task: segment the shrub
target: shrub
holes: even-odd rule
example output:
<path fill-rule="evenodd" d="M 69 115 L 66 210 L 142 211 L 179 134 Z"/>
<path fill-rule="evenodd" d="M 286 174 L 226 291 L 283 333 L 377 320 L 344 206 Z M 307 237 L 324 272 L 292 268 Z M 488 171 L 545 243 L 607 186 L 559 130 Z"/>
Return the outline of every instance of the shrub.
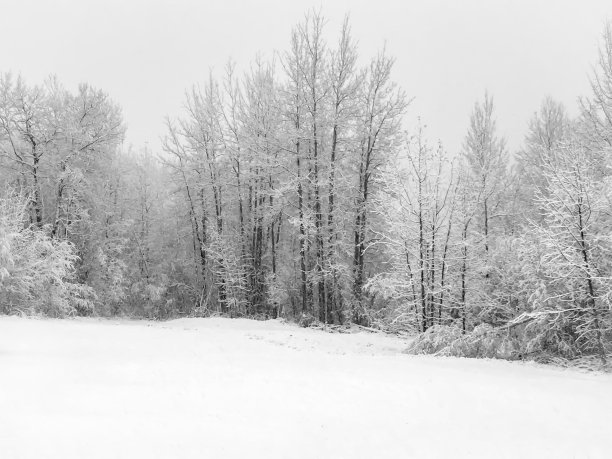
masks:
<path fill-rule="evenodd" d="M 518 341 L 511 336 L 509 332 L 494 328 L 486 324 L 481 324 L 469 333 L 463 334 L 461 329 L 455 326 L 441 325 L 432 326 L 425 332 L 419 335 L 410 345 L 406 352 L 414 354 L 433 354 L 447 356 L 479 358 L 499 358 L 510 359 L 517 358 L 520 354 L 520 347 Z"/>
<path fill-rule="evenodd" d="M 79 313 L 83 314 L 91 311 L 94 294 L 90 288 L 71 282 L 74 275 L 74 263 L 78 258 L 74 246 L 68 241 L 55 239 L 50 236 L 46 228 L 39 229 L 27 225 L 27 208 L 29 199 L 8 189 L 4 196 L 0 198 L 0 301 L 5 313 L 17 311 L 24 313 L 39 313 L 52 316 L 61 316 Z"/>

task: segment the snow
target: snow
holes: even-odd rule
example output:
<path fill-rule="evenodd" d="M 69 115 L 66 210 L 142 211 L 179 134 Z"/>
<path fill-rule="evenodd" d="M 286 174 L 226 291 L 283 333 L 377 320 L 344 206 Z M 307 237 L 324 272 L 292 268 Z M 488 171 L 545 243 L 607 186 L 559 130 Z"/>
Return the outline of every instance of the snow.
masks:
<path fill-rule="evenodd" d="M 333 334 L 272 321 L 263 322 L 223 319 L 186 319 L 162 323 L 98 320 L 44 320 L 0 317 L 0 457 L 5 458 L 464 458 L 612 458 L 612 376 L 551 368 L 532 364 L 405 355 L 405 340 L 371 333 Z"/>

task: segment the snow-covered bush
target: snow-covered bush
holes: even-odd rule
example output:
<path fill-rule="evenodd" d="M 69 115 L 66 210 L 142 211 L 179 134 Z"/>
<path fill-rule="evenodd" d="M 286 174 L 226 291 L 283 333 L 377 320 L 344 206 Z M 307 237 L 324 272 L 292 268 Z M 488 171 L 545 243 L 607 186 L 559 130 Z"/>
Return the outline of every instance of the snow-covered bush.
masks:
<path fill-rule="evenodd" d="M 302 313 L 298 320 L 298 324 L 302 327 L 307 328 L 316 323 L 317 321 L 315 317 L 313 315 L 305 313 Z"/>
<path fill-rule="evenodd" d="M 78 257 L 73 245 L 67 241 L 52 238 L 45 228 L 39 230 L 27 225 L 27 207 L 30 200 L 26 197 L 8 189 L 0 199 L 0 306 L 4 312 L 19 311 L 23 313 L 39 313 L 55 316 L 86 312 L 91 309 L 93 293 L 88 287 L 70 282 L 74 272 L 74 264 Z"/>
<path fill-rule="evenodd" d="M 487 324 L 481 324 L 475 328 L 472 332 L 464 335 L 441 352 L 440 355 L 457 356 L 475 358 L 496 358 L 511 359 L 516 358 L 521 354 L 520 349 L 520 343 L 508 329 L 497 329 Z"/>
<path fill-rule="evenodd" d="M 129 287 L 128 280 L 126 273 L 128 268 L 127 264 L 121 259 L 122 252 L 122 248 L 118 243 L 113 247 L 107 242 L 107 246 L 98 248 L 90 263 L 94 268 L 93 273 L 88 280 L 89 284 L 94 288 L 98 295 L 100 302 L 96 308 L 97 312 L 104 315 L 111 314 L 116 314 L 120 311 L 121 307 L 127 296 Z"/>
<path fill-rule="evenodd" d="M 435 325 L 417 337 L 406 351 L 413 354 L 433 354 L 447 356 L 479 358 L 499 358 L 510 359 L 518 357 L 520 353 L 518 340 L 513 337 L 509 330 L 496 329 L 487 324 L 481 324 L 469 333 L 463 334 L 461 329 L 455 326 Z"/>
<path fill-rule="evenodd" d="M 442 325 L 434 325 L 416 337 L 407 350 L 409 353 L 418 354 L 436 354 L 446 349 L 462 337 L 462 332 L 460 328 L 454 326 Z"/>

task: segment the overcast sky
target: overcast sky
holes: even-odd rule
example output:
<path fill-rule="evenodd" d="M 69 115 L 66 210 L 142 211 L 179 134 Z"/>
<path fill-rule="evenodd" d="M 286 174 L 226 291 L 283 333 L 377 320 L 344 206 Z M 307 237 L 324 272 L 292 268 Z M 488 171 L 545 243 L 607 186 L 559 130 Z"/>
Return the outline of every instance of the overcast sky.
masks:
<path fill-rule="evenodd" d="M 0 72 L 20 73 L 31 84 L 42 82 L 49 74 L 55 74 L 70 89 L 85 81 L 108 92 L 121 105 L 128 128 L 128 141 L 136 146 L 148 141 L 151 147 L 158 148 L 165 115 L 175 116 L 180 112 L 185 88 L 206 79 L 210 68 L 220 72 L 230 57 L 245 68 L 258 51 L 266 56 L 287 47 L 291 29 L 310 7 L 323 7 L 329 41 L 335 41 L 344 14 L 349 11 L 362 58 L 374 54 L 386 41 L 389 54 L 396 56 L 395 79 L 414 99 L 407 128 L 418 115 L 427 124 L 430 137 L 441 139 L 451 153 L 460 149 L 473 105 L 488 90 L 495 98 L 499 132 L 506 137 L 512 150 L 520 147 L 528 120 L 546 94 L 562 101 L 576 114 L 577 96 L 589 93 L 588 77 L 596 58 L 604 23 L 612 17 L 612 0 L 507 0 L 431 1 L 419 0 L 287 1 L 176 0 L 100 1 L 72 0 L 56 1 L 0 0 Z"/>

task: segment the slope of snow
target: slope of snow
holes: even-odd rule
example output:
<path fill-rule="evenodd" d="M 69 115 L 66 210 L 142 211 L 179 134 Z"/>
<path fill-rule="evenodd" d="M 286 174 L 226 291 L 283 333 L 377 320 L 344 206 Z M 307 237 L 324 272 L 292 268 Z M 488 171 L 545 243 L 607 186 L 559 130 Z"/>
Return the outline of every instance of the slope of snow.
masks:
<path fill-rule="evenodd" d="M 0 317 L 0 457 L 5 458 L 489 458 L 612 458 L 612 377 L 510 362 L 402 355 L 406 343 L 400 339 L 368 333 L 332 334 L 274 322 L 219 319 L 187 319 L 163 323 L 85 320 L 39 320 Z"/>

